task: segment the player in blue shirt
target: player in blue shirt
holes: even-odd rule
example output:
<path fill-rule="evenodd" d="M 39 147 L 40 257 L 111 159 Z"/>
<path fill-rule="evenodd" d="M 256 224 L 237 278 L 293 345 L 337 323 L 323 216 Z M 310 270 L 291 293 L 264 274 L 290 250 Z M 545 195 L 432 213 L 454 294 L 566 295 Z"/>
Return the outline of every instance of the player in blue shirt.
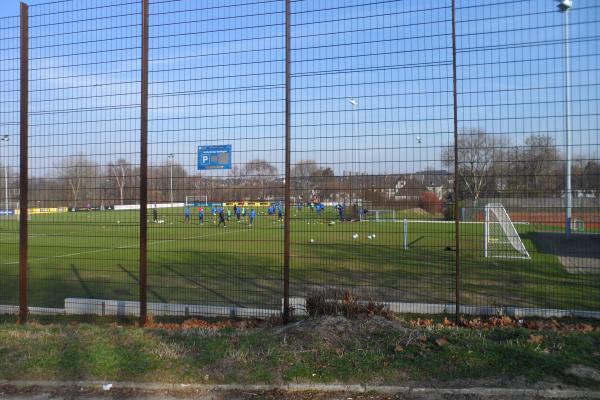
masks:
<path fill-rule="evenodd" d="M 250 221 L 249 225 L 252 226 L 255 218 L 256 217 L 256 213 L 254 209 L 252 208 L 250 212 Z"/>
<path fill-rule="evenodd" d="M 340 204 L 337 205 L 340 221 L 341 222 L 343 222 L 344 218 L 344 206 Z"/>
<path fill-rule="evenodd" d="M 315 205 L 315 209 L 318 217 L 320 217 L 322 209 L 322 207 L 320 203 L 318 203 Z"/>
<path fill-rule="evenodd" d="M 184 210 L 184 223 L 189 223 L 190 221 L 190 207 L 188 206 L 186 206 Z"/>
<path fill-rule="evenodd" d="M 201 207 L 199 207 L 198 210 L 198 216 L 200 224 L 203 225 L 204 221 L 204 209 Z"/>
<path fill-rule="evenodd" d="M 212 209 L 213 224 L 216 224 L 216 220 L 217 210 L 215 206 L 213 206 Z"/>
<path fill-rule="evenodd" d="M 235 211 L 236 211 L 236 218 L 238 223 L 240 223 L 241 213 L 241 208 L 239 207 L 237 207 Z"/>
<path fill-rule="evenodd" d="M 282 221 L 283 219 L 283 212 L 281 207 L 278 207 L 278 217 L 279 221 Z"/>

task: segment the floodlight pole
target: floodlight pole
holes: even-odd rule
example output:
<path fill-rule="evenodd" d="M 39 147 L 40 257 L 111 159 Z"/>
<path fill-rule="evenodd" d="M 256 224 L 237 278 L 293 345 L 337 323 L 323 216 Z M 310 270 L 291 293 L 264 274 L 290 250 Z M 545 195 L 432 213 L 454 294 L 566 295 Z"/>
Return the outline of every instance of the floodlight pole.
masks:
<path fill-rule="evenodd" d="M 172 153 L 168 155 L 168 158 L 170 166 L 170 198 L 171 208 L 173 205 L 173 166 L 174 154 Z"/>
<path fill-rule="evenodd" d="M 5 188 L 5 211 L 7 216 L 8 214 L 9 205 L 8 176 L 8 149 L 9 135 L 5 135 L 0 139 L 2 142 L 6 142 L 6 144 L 3 143 L 3 147 L 5 148 L 4 153 L 4 168 Z"/>
<path fill-rule="evenodd" d="M 569 30 L 569 11 L 572 6 L 572 0 L 561 0 L 559 6 L 559 10 L 564 13 L 565 57 L 565 125 L 566 135 L 565 142 L 566 152 L 565 175 L 565 227 L 565 233 L 568 240 L 571 235 L 572 201 L 571 170 L 572 149 L 571 146 L 571 134 L 570 105 L 571 101 L 570 88 L 571 83 L 570 70 L 570 53 Z"/>
<path fill-rule="evenodd" d="M 355 124 L 356 126 L 355 118 L 356 110 L 358 106 L 358 100 L 355 98 L 349 98 L 349 102 L 352 108 L 352 142 L 351 140 L 352 146 L 352 165 L 350 173 L 350 206 L 352 212 L 354 199 L 353 190 L 353 179 L 355 164 Z"/>

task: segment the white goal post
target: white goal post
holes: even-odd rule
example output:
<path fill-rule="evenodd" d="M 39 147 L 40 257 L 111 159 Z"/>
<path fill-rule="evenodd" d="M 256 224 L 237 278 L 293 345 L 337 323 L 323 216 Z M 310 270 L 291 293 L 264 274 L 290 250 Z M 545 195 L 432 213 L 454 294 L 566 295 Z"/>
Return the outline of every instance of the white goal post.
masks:
<path fill-rule="evenodd" d="M 208 204 L 208 199 L 207 195 L 189 196 L 186 195 L 185 200 L 185 205 L 188 206 L 207 206 Z"/>
<path fill-rule="evenodd" d="M 360 221 L 386 222 L 397 222 L 396 218 L 397 214 L 395 210 L 368 210 L 366 215 L 360 213 Z"/>
<path fill-rule="evenodd" d="M 529 259 L 530 256 L 513 224 L 503 205 L 499 203 L 490 203 L 485 206 L 484 239 L 484 257 L 509 258 L 516 258 Z"/>

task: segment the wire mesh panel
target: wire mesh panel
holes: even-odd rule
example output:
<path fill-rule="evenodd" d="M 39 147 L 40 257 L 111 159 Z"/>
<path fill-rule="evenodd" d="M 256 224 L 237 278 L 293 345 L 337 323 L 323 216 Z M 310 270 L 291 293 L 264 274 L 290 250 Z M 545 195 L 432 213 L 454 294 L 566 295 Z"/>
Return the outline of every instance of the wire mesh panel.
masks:
<path fill-rule="evenodd" d="M 284 1 L 223 1 L 215 5 L 191 2 L 154 1 L 150 3 L 149 196 L 149 302 L 170 303 L 169 312 L 188 315 L 263 316 L 280 313 L 282 301 L 283 229 L 281 222 L 267 215 L 267 208 L 282 201 L 283 169 Z"/>
<path fill-rule="evenodd" d="M 30 63 L 29 164 L 30 168 L 29 289 L 30 305 L 60 309 L 77 314 L 137 314 L 137 305 L 122 302 L 137 300 L 139 217 L 135 210 L 138 197 L 137 171 L 139 140 L 140 4 L 108 1 L 56 2 L 30 6 Z"/>
<path fill-rule="evenodd" d="M 12 310 L 9 306 L 18 304 L 18 251 L 19 225 L 18 219 L 19 175 L 19 53 L 19 17 L 0 17 L 0 255 L 0 311 L 4 308 Z"/>
<path fill-rule="evenodd" d="M 557 2 L 503 2 L 493 3 L 471 0 L 460 2 L 457 12 L 458 20 L 459 141 L 459 176 L 463 229 L 462 239 L 464 266 L 462 298 L 466 304 L 475 305 L 597 310 L 600 305 L 600 255 L 598 177 L 599 141 L 598 131 L 598 62 L 597 29 L 599 5 L 594 1 L 579 0 L 572 10 L 556 8 Z M 486 227 L 498 225 L 490 214 L 490 208 L 507 215 L 503 220 L 503 226 L 514 225 L 514 229 L 490 231 Z M 568 197 L 572 199 L 572 221 L 566 225 Z M 497 253 L 503 242 L 506 249 Z M 567 182 L 570 173 L 572 188 Z"/>
<path fill-rule="evenodd" d="M 436 1 L 416 2 L 352 1 L 342 4 L 313 1 L 292 2 L 292 99 L 293 103 L 292 142 L 292 296 L 302 297 L 325 291 L 327 297 L 347 292 L 358 299 L 400 303 L 452 303 L 454 261 L 452 224 L 444 223 L 442 213 L 443 200 L 452 184 L 447 165 L 442 163 L 442 152 L 449 146 L 452 133 L 452 63 L 450 6 Z M 406 311 L 426 312 L 428 307 L 414 305 L 402 308 Z"/>
<path fill-rule="evenodd" d="M 385 301 L 394 311 L 449 313 L 458 298 L 464 306 L 493 306 L 462 309 L 467 312 L 497 312 L 497 307 L 531 307 L 539 315 L 568 315 L 571 310 L 600 311 L 600 182 L 598 18 L 600 7 L 594 0 L 550 2 L 493 2 L 477 0 L 454 2 L 366 0 L 336 2 L 264 0 L 219 2 L 83 0 L 33 4 L 29 12 L 29 91 L 19 92 L 19 17 L 0 17 L 0 312 L 13 312 L 18 298 L 19 244 L 18 197 L 25 192 L 29 198 L 29 305 L 56 313 L 143 315 L 146 292 L 150 315 L 265 316 L 281 313 L 289 289 L 291 308 L 305 307 L 308 297 Z M 19 150 L 19 97 L 28 92 L 29 118 L 29 146 Z M 19 157 L 29 161 L 29 188 L 19 181 Z M 141 22 L 149 15 L 149 46 Z M 140 218 L 148 195 L 148 221 Z M 146 132 L 149 138 L 147 170 L 145 150 Z M 143 4 L 149 4 L 149 14 L 141 13 Z"/>

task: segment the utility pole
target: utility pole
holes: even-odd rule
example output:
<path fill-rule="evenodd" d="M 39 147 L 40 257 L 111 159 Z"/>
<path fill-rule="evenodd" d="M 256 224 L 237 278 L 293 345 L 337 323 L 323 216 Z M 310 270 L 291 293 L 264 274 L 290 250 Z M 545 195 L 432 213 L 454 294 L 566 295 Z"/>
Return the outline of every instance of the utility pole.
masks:
<path fill-rule="evenodd" d="M 565 48 L 565 136 L 566 157 L 565 170 L 565 229 L 566 239 L 570 238 L 571 234 L 572 204 L 571 167 L 572 154 L 571 137 L 571 122 L 570 117 L 571 97 L 570 88 L 571 84 L 570 69 L 570 52 L 569 29 L 569 11 L 572 6 L 572 0 L 560 0 L 558 7 L 560 12 L 564 13 L 564 34 L 565 38 L 564 42 Z"/>

